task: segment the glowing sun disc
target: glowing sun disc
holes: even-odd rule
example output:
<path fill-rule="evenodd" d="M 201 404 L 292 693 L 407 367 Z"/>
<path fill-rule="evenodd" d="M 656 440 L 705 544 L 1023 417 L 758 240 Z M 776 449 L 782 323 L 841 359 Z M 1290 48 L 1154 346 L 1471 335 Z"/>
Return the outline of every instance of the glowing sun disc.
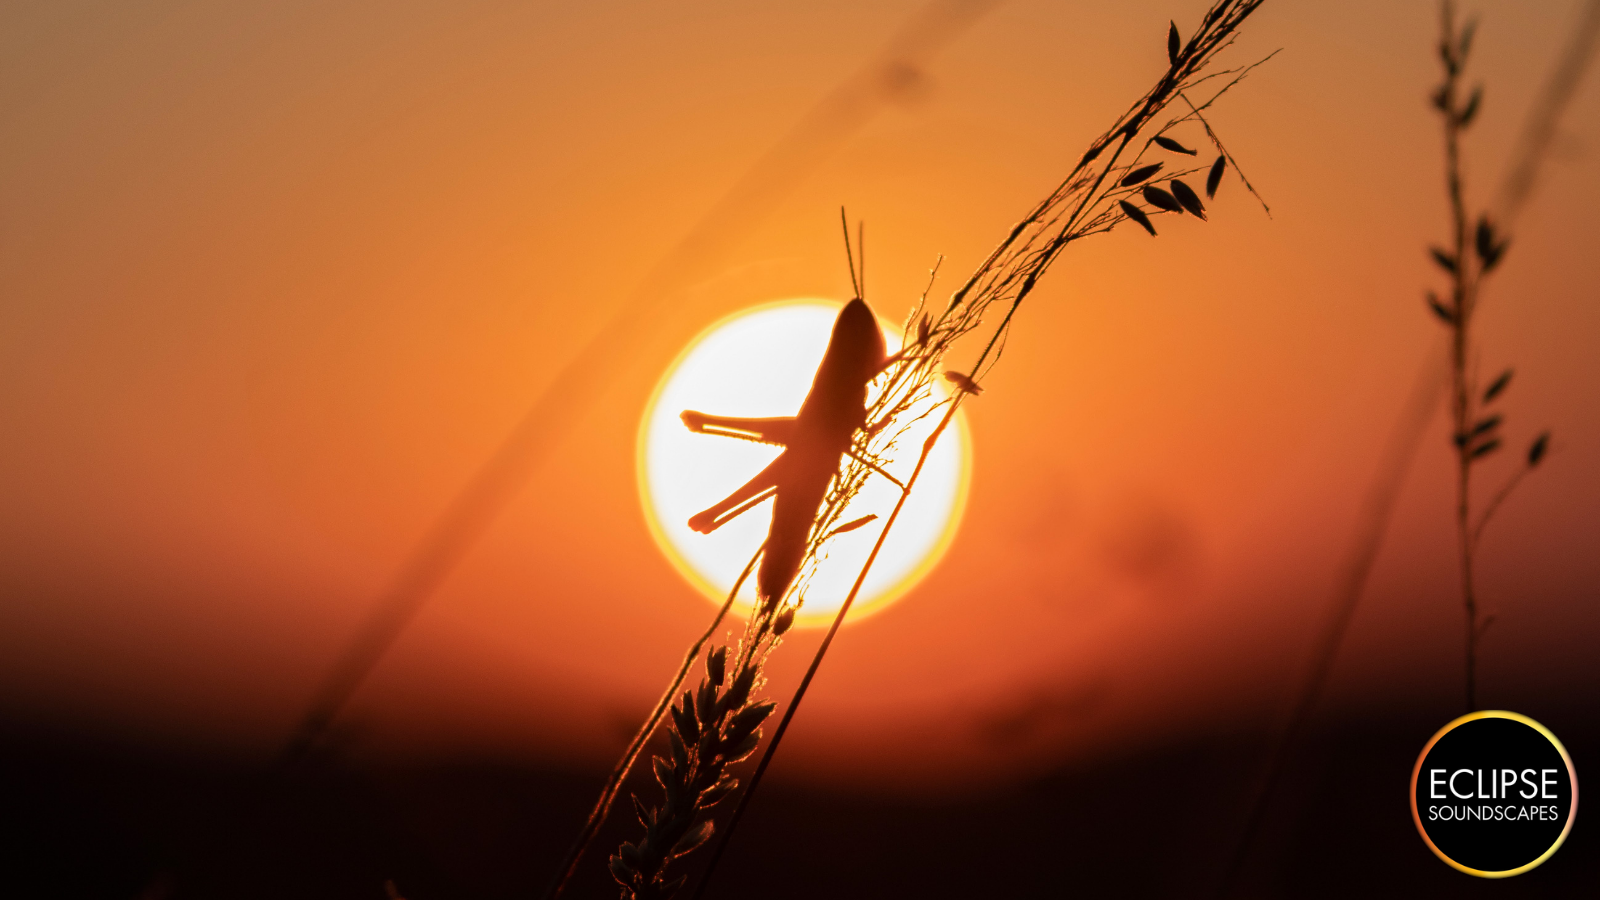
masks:
<path fill-rule="evenodd" d="M 745 483 L 780 453 L 782 448 L 689 431 L 678 417 L 687 408 L 718 415 L 760 417 L 795 415 L 808 391 L 842 304 L 818 300 L 781 301 L 741 311 L 711 326 L 691 343 L 659 382 L 641 423 L 638 445 L 639 483 L 646 519 L 660 548 L 687 580 L 719 606 L 766 535 L 772 506 L 770 499 L 708 535 L 689 530 L 687 520 Z M 960 412 L 935 447 L 847 618 L 851 621 L 881 609 L 911 589 L 938 562 L 953 536 L 964 506 L 969 471 L 970 439 Z M 825 625 L 839 609 L 899 495 L 899 489 L 882 476 L 873 476 L 839 521 L 874 513 L 880 518 L 859 530 L 835 537 L 826 547 L 827 555 L 804 585 L 805 599 L 796 624 Z M 936 423 L 931 415 L 916 424 L 900 438 L 887 470 L 902 481 L 910 475 L 924 441 Z M 741 591 L 734 609 L 747 614 L 755 600 L 753 577 Z M 900 349 L 900 334 L 884 329 L 890 353 Z"/>

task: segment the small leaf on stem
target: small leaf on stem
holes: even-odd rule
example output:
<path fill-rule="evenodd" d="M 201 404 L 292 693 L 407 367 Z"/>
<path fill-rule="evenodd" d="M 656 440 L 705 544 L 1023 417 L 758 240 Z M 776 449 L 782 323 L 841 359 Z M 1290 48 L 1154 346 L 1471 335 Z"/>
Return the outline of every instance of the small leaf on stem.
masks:
<path fill-rule="evenodd" d="M 688 765 L 687 749 L 677 730 L 668 728 L 669 747 L 674 765 L 680 769 L 686 769 Z"/>
<path fill-rule="evenodd" d="M 1502 419 L 1501 415 L 1493 415 L 1476 423 L 1469 436 L 1475 438 L 1498 427 L 1501 423 Z"/>
<path fill-rule="evenodd" d="M 708 676 L 712 684 L 720 687 L 724 683 L 727 648 L 725 646 L 714 649 L 708 657 L 707 664 Z"/>
<path fill-rule="evenodd" d="M 1430 291 L 1427 295 L 1427 302 L 1431 310 L 1443 321 L 1448 324 L 1455 325 L 1455 318 L 1452 312 L 1443 305 L 1436 294 Z"/>
<path fill-rule="evenodd" d="M 701 796 L 698 806 L 703 809 L 714 805 L 722 800 L 737 787 L 739 783 L 738 779 L 725 773 L 716 784 L 706 790 Z"/>
<path fill-rule="evenodd" d="M 879 517 L 875 514 L 869 514 L 858 518 L 839 526 L 829 533 L 829 537 L 853 531 L 865 526 Z"/>
<path fill-rule="evenodd" d="M 728 690 L 721 700 L 721 709 L 726 710 L 736 710 L 743 706 L 749 695 L 754 685 L 754 681 L 758 673 L 754 666 L 746 666 L 736 674 Z"/>
<path fill-rule="evenodd" d="M 973 381 L 970 377 L 963 373 L 955 370 L 949 370 L 944 373 L 943 377 L 960 391 L 970 394 L 977 395 L 982 393 L 983 388 Z"/>
<path fill-rule="evenodd" d="M 1164 211 L 1181 211 L 1181 205 L 1172 195 L 1158 187 L 1147 185 L 1142 190 L 1142 195 L 1146 202 Z"/>
<path fill-rule="evenodd" d="M 1206 190 L 1208 199 L 1214 198 L 1227 164 L 1227 159 L 1225 155 L 1219 155 L 1211 167 L 1206 180 Z"/>
<path fill-rule="evenodd" d="M 1529 468 L 1537 466 L 1545 455 L 1547 451 L 1550 436 L 1550 432 L 1544 432 L 1537 437 L 1529 449 L 1527 458 Z"/>
<path fill-rule="evenodd" d="M 1499 263 L 1509 245 L 1509 238 L 1499 242 L 1489 249 L 1488 253 L 1484 255 L 1483 259 L 1482 270 L 1486 273 L 1493 270 Z"/>
<path fill-rule="evenodd" d="M 748 706 L 733 716 L 728 726 L 729 735 L 735 739 L 751 732 L 776 709 L 776 701 L 766 700 Z"/>
<path fill-rule="evenodd" d="M 1475 228 L 1474 241 L 1474 247 L 1480 258 L 1487 258 L 1494 249 L 1495 241 L 1494 229 L 1487 217 L 1480 217 Z"/>
<path fill-rule="evenodd" d="M 1500 445 L 1500 440 L 1496 438 L 1488 441 L 1472 450 L 1469 455 L 1469 460 L 1477 460 L 1488 455 L 1498 449 Z"/>
<path fill-rule="evenodd" d="M 1488 403 L 1492 401 L 1504 391 L 1511 381 L 1513 374 L 1513 370 L 1507 369 L 1492 382 L 1485 391 L 1483 395 L 1483 402 Z"/>
<path fill-rule="evenodd" d="M 1169 58 L 1169 63 L 1173 65 L 1177 63 L 1181 45 L 1179 33 L 1174 22 L 1170 22 L 1167 38 L 1167 50 Z"/>
<path fill-rule="evenodd" d="M 773 631 L 775 635 L 781 636 L 787 632 L 793 623 L 795 615 L 795 611 L 791 608 L 780 614 L 774 624 Z"/>
<path fill-rule="evenodd" d="M 619 854 L 633 869 L 643 868 L 643 857 L 638 846 L 630 842 L 623 842 L 619 848 Z"/>
<path fill-rule="evenodd" d="M 1457 116 L 1458 126 L 1464 128 L 1470 124 L 1479 110 L 1483 92 L 1483 88 L 1479 86 L 1473 90 L 1467 103 Z"/>
<path fill-rule="evenodd" d="M 1141 226 L 1152 236 L 1156 236 L 1157 233 L 1145 212 L 1136 206 L 1124 200 L 1119 202 L 1120 208 L 1127 217 Z"/>
<path fill-rule="evenodd" d="M 1204 220 L 1206 219 L 1204 208 L 1197 194 L 1186 184 L 1180 180 L 1174 179 L 1169 182 L 1172 194 L 1182 206 L 1184 210 L 1195 216 Z"/>
<path fill-rule="evenodd" d="M 691 728 L 685 729 L 686 735 L 691 741 L 698 739 L 698 729 L 697 724 L 699 720 L 696 714 L 696 706 L 693 694 L 687 690 L 683 694 L 682 711 Z"/>
<path fill-rule="evenodd" d="M 755 750 L 762 736 L 761 730 L 757 729 L 726 751 L 723 757 L 730 763 L 742 760 Z"/>
<path fill-rule="evenodd" d="M 1450 273 L 1454 274 L 1457 270 L 1457 261 L 1453 255 L 1438 247 L 1431 247 L 1430 253 L 1435 262 Z"/>
<path fill-rule="evenodd" d="M 682 705 L 674 705 L 671 710 L 676 730 L 683 735 L 686 740 L 691 743 L 698 741 L 700 733 L 691 692 L 685 691 Z"/>
<path fill-rule="evenodd" d="M 696 706 L 702 731 L 714 730 L 717 716 L 717 688 L 707 679 L 703 679 L 699 687 Z"/>
<path fill-rule="evenodd" d="M 1175 140 L 1164 136 L 1156 136 L 1153 141 L 1164 149 L 1174 152 L 1182 153 L 1193 156 L 1197 155 L 1197 151 L 1186 147 Z"/>
<path fill-rule="evenodd" d="M 685 854 L 693 850 L 710 837 L 714 830 L 714 824 L 712 820 L 708 819 L 695 826 L 688 832 L 675 844 L 670 852 L 669 856 L 677 856 Z"/>
<path fill-rule="evenodd" d="M 1162 168 L 1163 163 L 1156 163 L 1135 169 L 1122 179 L 1119 184 L 1123 187 L 1128 187 L 1141 183 L 1149 178 Z"/>

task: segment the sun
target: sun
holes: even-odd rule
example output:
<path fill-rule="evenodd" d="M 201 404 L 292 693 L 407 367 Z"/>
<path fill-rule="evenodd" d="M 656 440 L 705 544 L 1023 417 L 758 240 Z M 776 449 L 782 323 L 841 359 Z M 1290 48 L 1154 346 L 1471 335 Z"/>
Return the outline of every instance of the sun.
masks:
<path fill-rule="evenodd" d="M 744 483 L 779 454 L 782 448 L 688 431 L 678 416 L 686 408 L 732 416 L 792 416 L 800 408 L 825 349 L 841 303 L 806 299 L 770 303 L 740 311 L 705 329 L 678 357 L 659 382 L 645 411 L 638 438 L 638 477 L 645 517 L 659 546 L 678 571 L 703 594 L 719 606 L 767 533 L 773 507 L 769 499 L 709 535 L 692 532 L 686 521 Z M 952 540 L 965 504 L 970 468 L 970 437 L 960 412 L 937 444 L 847 618 L 852 621 L 882 609 L 909 591 L 935 566 Z M 840 521 L 876 512 L 878 521 L 832 540 L 814 574 L 804 583 L 804 603 L 796 620 L 798 626 L 827 624 L 838 611 L 899 495 L 899 489 L 885 478 L 873 476 Z M 927 416 L 901 438 L 887 470 L 903 481 L 911 472 L 922 444 L 936 423 Z M 756 598 L 752 579 L 742 590 L 734 608 L 748 615 Z M 885 328 L 889 353 L 899 349 L 901 335 Z"/>

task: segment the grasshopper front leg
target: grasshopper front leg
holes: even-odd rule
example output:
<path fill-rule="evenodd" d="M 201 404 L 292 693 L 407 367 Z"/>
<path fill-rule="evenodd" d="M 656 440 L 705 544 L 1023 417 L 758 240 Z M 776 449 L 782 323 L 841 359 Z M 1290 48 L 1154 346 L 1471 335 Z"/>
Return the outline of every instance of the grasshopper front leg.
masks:
<path fill-rule="evenodd" d="M 797 428 L 795 417 L 778 417 L 758 418 L 719 416 L 686 409 L 679 416 L 691 432 L 737 438 L 787 447 L 794 438 Z"/>
<path fill-rule="evenodd" d="M 699 533 L 708 534 L 767 498 L 776 492 L 783 459 L 782 455 L 755 476 L 718 503 L 692 516 L 688 521 L 689 528 Z"/>

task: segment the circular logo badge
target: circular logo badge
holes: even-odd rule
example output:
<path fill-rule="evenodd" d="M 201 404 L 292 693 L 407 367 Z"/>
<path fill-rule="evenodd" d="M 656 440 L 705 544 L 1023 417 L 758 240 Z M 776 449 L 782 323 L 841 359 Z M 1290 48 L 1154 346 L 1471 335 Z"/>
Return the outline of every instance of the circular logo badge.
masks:
<path fill-rule="evenodd" d="M 1435 854 L 1454 868 L 1478 877 L 1503 878 L 1526 872 L 1547 860 L 1561 845 L 1571 829 L 1577 803 L 1577 782 L 1572 762 L 1564 747 L 1548 729 L 1526 716 L 1506 711 L 1479 711 L 1454 720 L 1433 736 L 1418 758 L 1411 780 L 1411 809 L 1420 834 Z"/>

